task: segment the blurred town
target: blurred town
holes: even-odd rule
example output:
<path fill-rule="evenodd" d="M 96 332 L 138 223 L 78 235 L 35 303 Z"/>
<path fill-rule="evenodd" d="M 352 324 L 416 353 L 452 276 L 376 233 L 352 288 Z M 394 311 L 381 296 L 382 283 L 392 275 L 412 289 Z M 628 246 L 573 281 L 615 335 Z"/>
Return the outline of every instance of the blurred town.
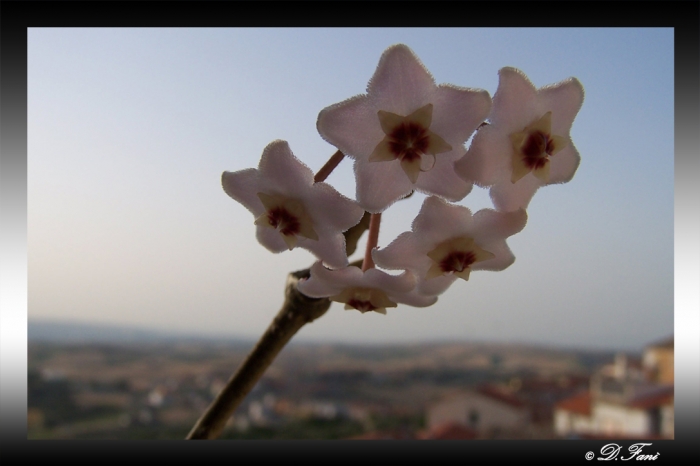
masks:
<path fill-rule="evenodd" d="M 673 438 L 674 339 L 650 343 L 641 354 L 565 350 L 517 345 L 466 343 L 376 346 L 293 344 L 286 347 L 231 419 L 221 438 L 232 439 L 487 439 L 624 438 L 647 439 Z M 28 364 L 28 439 L 183 439 L 244 358 L 253 345 L 200 341 L 81 343 L 30 341 Z"/>

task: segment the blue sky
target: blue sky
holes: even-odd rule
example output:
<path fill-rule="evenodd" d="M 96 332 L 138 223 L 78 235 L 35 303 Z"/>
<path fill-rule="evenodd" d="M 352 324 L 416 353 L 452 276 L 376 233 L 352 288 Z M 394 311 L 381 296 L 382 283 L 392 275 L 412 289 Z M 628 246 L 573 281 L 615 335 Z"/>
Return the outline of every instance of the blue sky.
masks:
<path fill-rule="evenodd" d="M 500 67 L 517 66 L 539 87 L 574 76 L 582 82 L 587 96 L 570 132 L 583 161 L 571 183 L 542 188 L 530 204 L 526 229 L 508 241 L 517 261 L 503 272 L 474 272 L 468 283 L 456 283 L 430 308 L 397 307 L 386 316 L 345 311 L 336 303 L 324 317 L 303 329 L 297 339 L 373 343 L 455 339 L 634 349 L 673 333 L 673 29 L 563 29 L 30 29 L 28 37 L 28 317 L 142 326 L 168 330 L 258 337 L 279 309 L 286 274 L 313 264 L 314 257 L 304 249 L 273 255 L 256 242 L 252 215 L 221 190 L 220 173 L 257 166 L 263 148 L 274 139 L 286 139 L 297 156 L 316 171 L 335 150 L 315 130 L 319 110 L 365 91 L 383 50 L 396 42 L 411 46 L 438 82 L 485 89 L 494 96 Z M 385 245 L 408 228 L 424 197 L 415 195 L 384 214 L 379 244 Z M 352 165 L 348 159 L 327 180 L 343 193 L 354 197 Z M 477 188 L 460 203 L 475 211 L 492 205 L 485 190 Z"/>

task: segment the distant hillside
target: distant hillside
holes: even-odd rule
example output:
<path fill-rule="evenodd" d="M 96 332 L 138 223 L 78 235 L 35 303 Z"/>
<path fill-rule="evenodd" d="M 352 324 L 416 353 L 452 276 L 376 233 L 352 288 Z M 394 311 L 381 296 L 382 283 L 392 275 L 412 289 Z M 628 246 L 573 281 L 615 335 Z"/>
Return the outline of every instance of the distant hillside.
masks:
<path fill-rule="evenodd" d="M 344 368 L 354 364 L 363 368 L 370 366 L 379 371 L 407 364 L 412 367 L 433 370 L 437 368 L 493 368 L 497 366 L 506 372 L 529 368 L 556 370 L 575 367 L 588 370 L 610 361 L 614 357 L 615 351 L 602 349 L 592 350 L 510 343 L 463 341 L 419 342 L 378 345 L 355 343 L 293 341 L 279 357 L 279 361 L 294 360 L 294 364 L 300 366 L 324 360 L 325 369 Z M 231 336 L 167 332 L 133 326 L 117 326 L 101 324 L 30 319 L 28 323 L 28 342 L 37 344 L 72 345 L 112 344 L 127 345 L 155 344 L 164 345 L 188 343 L 242 347 L 247 351 L 256 343 L 254 339 Z"/>
<path fill-rule="evenodd" d="M 196 341 L 208 342 L 251 343 L 250 339 L 234 337 L 188 334 L 160 331 L 128 326 L 115 326 L 103 324 L 94 324 L 33 319 L 28 319 L 28 342 L 67 343 L 140 343 Z"/>

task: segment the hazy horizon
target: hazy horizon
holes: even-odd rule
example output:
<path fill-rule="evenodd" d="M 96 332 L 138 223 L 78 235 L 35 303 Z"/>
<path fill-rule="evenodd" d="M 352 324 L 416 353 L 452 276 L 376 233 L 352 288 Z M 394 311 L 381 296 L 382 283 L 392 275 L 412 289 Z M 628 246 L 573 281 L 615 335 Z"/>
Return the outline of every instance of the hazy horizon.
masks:
<path fill-rule="evenodd" d="M 258 337 L 202 330 L 171 330 L 145 325 L 114 324 L 72 319 L 29 318 L 28 323 L 28 342 L 66 344 L 145 343 L 147 339 L 153 337 L 155 343 L 162 342 L 175 343 L 193 340 L 221 344 L 230 343 L 234 345 L 254 345 L 257 341 Z M 518 346 L 567 351 L 615 352 L 642 353 L 645 347 L 673 337 L 673 334 L 639 345 L 621 345 L 614 342 L 608 346 L 553 344 L 544 342 L 522 341 L 509 341 L 447 338 L 388 341 L 357 341 L 318 337 L 304 335 L 303 328 L 288 344 L 295 344 L 355 346 L 361 347 L 429 345 L 436 344 L 460 344 Z M 63 333 L 48 335 L 49 331 L 54 332 L 58 326 Z M 77 337 L 77 331 L 88 330 Z M 40 332 L 35 329 L 41 327 Z"/>
<path fill-rule="evenodd" d="M 397 307 L 385 315 L 345 311 L 335 303 L 324 317 L 304 328 L 294 340 L 365 343 L 463 340 L 524 343 L 568 347 L 639 349 L 674 333 L 673 221 L 674 182 L 674 49 L 672 28 L 303 29 L 273 28 L 215 29 L 29 28 L 28 41 L 28 318 L 143 327 L 172 332 L 218 333 L 258 339 L 278 311 L 287 273 L 309 267 L 315 258 L 304 249 L 272 255 L 256 241 L 252 215 L 221 190 L 220 173 L 257 167 L 263 148 L 274 139 L 287 139 L 293 152 L 314 171 L 335 151 L 316 132 L 316 117 L 323 108 L 364 92 L 381 54 L 391 44 L 404 43 L 413 49 L 439 83 L 486 89 L 493 98 L 502 66 L 519 67 L 538 88 L 575 75 L 585 87 L 585 100 L 571 130 L 582 163 L 571 183 L 541 188 L 530 205 L 525 229 L 507 241 L 517 260 L 505 272 L 473 272 L 468 283 L 457 283 L 430 308 Z M 380 234 L 380 247 L 408 229 L 425 196 L 417 195 L 386 212 Z M 355 197 L 351 162 L 346 159 L 327 181 L 348 197 Z M 485 190 L 476 187 L 460 204 L 475 210 L 492 206 Z"/>

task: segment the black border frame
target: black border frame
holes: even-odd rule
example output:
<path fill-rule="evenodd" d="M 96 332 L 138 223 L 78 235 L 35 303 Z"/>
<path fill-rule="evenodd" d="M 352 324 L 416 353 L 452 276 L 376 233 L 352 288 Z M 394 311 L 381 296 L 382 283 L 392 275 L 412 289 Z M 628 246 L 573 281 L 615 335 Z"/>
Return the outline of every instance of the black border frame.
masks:
<path fill-rule="evenodd" d="M 411 3 L 411 8 L 397 8 L 398 3 L 226 2 L 155 1 L 141 2 L 34 2 L 2 1 L 0 34 L 1 71 L 2 187 L 2 215 L 20 234 L 23 226 L 26 239 L 27 27 L 341 27 L 490 27 L 673 27 L 675 32 L 676 198 L 676 248 L 679 240 L 678 228 L 694 232 L 696 214 L 687 210 L 698 205 L 688 198 L 699 194 L 691 175 L 680 177 L 679 173 L 699 174 L 697 161 L 700 91 L 700 5 L 697 1 L 603 2 L 473 2 L 438 4 Z M 5 395 L 2 408 L 0 447 L 4 464 L 24 464 L 62 459 L 75 464 L 174 463 L 229 463 L 257 464 L 326 463 L 341 460 L 394 464 L 525 462 L 533 461 L 542 464 L 586 464 L 585 453 L 592 450 L 597 456 L 607 441 L 591 440 L 567 441 L 377 441 L 360 443 L 349 441 L 257 441 L 180 442 L 30 441 L 26 439 L 26 419 L 12 419 L 13 409 Z M 644 452 L 660 452 L 656 464 L 691 464 L 700 459 L 695 443 L 700 436 L 700 388 L 682 383 L 676 394 L 696 393 L 692 398 L 676 399 L 676 440 L 652 441 Z M 15 244 L 3 232 L 2 247 Z M 625 451 L 635 441 L 618 441 Z M 13 383 L 23 387 L 21 380 L 9 381 L 5 378 L 3 387 Z M 676 249 L 676 273 L 680 272 Z"/>

